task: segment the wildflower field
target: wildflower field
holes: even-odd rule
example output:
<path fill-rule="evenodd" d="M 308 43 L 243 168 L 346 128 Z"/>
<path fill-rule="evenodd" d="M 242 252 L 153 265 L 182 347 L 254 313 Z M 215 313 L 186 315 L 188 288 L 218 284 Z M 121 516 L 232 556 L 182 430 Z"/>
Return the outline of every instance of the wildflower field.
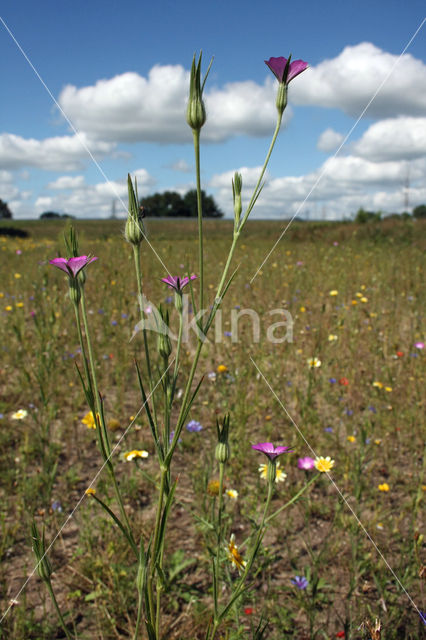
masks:
<path fill-rule="evenodd" d="M 426 486 L 424 449 L 425 381 L 424 287 L 425 223 L 420 220 L 386 220 L 376 224 L 294 222 L 262 265 L 284 228 L 283 223 L 252 221 L 246 225 L 232 262 L 236 273 L 202 350 L 195 385 L 201 384 L 179 438 L 170 471 L 174 497 L 167 525 L 161 579 L 162 639 L 204 639 L 212 616 L 212 598 L 224 601 L 247 568 L 247 579 L 213 638 L 306 638 L 377 638 L 418 640 L 424 632 L 425 531 L 422 516 Z M 116 496 L 98 446 L 99 418 L 91 412 L 80 379 L 84 367 L 65 275 L 48 261 L 64 255 L 65 221 L 5 222 L 29 233 L 25 238 L 0 237 L 0 473 L 1 520 L 0 555 L 1 637 L 13 640 L 65 638 L 58 614 L 35 567 L 33 522 L 44 533 L 53 591 L 71 638 L 87 639 L 150 638 L 142 624 L 136 635 L 138 564 L 117 523 L 107 513 L 119 514 Z M 137 329 L 140 314 L 132 255 L 123 237 L 123 221 L 75 221 L 81 254 L 98 257 L 86 269 L 85 297 L 99 391 L 124 511 L 136 541 L 148 545 L 153 535 L 160 473 L 137 374 L 146 367 L 144 339 Z M 147 239 L 141 245 L 141 265 L 146 317 L 154 316 L 150 304 L 169 312 L 171 327 L 177 323 L 172 291 L 162 279 L 168 275 L 197 273 L 197 222 L 188 220 L 147 220 Z M 211 305 L 233 235 L 231 221 L 204 221 L 205 307 Z M 198 340 L 191 328 L 181 346 L 181 368 L 175 391 L 177 412 Z M 254 561 L 248 568 L 251 529 L 261 518 L 267 500 L 273 517 L 265 519 Z M 229 457 L 218 457 L 218 427 L 229 413 Z M 145 331 L 154 369 L 165 353 L 155 330 Z M 219 501 L 225 542 L 217 553 L 214 520 Z M 190 285 L 197 293 L 198 280 L 188 285 L 188 313 L 191 318 Z M 222 576 L 219 590 L 213 586 L 218 572 Z"/>

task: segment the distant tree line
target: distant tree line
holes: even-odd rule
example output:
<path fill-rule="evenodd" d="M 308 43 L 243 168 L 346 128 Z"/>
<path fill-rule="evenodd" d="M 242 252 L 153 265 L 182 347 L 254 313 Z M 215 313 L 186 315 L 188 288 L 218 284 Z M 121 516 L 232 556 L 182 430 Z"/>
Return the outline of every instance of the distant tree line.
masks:
<path fill-rule="evenodd" d="M 354 222 L 361 224 L 372 222 L 378 222 L 382 220 L 383 215 L 381 211 L 368 211 L 362 208 L 360 208 L 355 215 Z M 412 217 L 419 219 L 422 218 L 426 218 L 426 205 L 422 204 L 414 208 L 411 215 L 409 212 L 404 212 L 400 214 L 395 213 L 393 214 L 388 214 L 385 216 L 387 219 L 392 218 L 399 218 L 406 219 Z"/>
<path fill-rule="evenodd" d="M 45 212 L 40 215 L 40 219 L 74 219 L 75 217 L 69 214 L 60 214 L 56 212 L 52 211 L 49 211 Z"/>
<path fill-rule="evenodd" d="M 1 198 L 0 201 L 0 219 L 12 219 L 12 214 L 6 202 L 4 202 Z"/>
<path fill-rule="evenodd" d="M 184 217 L 189 218 L 198 216 L 197 201 L 197 193 L 195 189 L 189 191 L 183 196 L 176 192 L 172 191 L 166 191 L 162 193 L 156 193 L 141 199 L 140 203 L 147 217 Z M 219 218 L 224 215 L 216 203 L 213 197 L 208 195 L 202 190 L 202 203 L 203 217 L 210 218 Z"/>

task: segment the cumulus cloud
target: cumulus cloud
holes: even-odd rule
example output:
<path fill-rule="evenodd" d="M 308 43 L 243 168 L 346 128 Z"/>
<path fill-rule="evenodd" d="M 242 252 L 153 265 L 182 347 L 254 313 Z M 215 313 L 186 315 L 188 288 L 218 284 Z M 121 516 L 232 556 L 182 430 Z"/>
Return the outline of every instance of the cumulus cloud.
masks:
<path fill-rule="evenodd" d="M 404 54 L 398 62 L 399 56 L 383 51 L 368 41 L 354 46 L 348 46 L 335 58 L 323 61 L 316 66 L 311 67 L 292 84 L 289 91 L 290 97 L 296 104 L 300 104 L 340 109 L 353 117 L 358 117 L 364 108 L 391 71 L 392 73 L 366 112 L 366 117 L 383 118 L 405 115 L 419 116 L 424 114 L 426 109 L 426 66 L 422 61 L 415 58 L 410 54 Z"/>
<path fill-rule="evenodd" d="M 112 152 L 115 145 L 108 142 L 90 140 L 83 134 L 71 136 L 54 137 L 41 140 L 31 138 L 27 139 L 14 134 L 2 133 L 0 137 L 0 168 L 11 169 L 19 169 L 25 167 L 33 167 L 46 170 L 61 171 L 72 171 L 81 169 L 89 157 L 87 148 L 98 158 Z"/>
<path fill-rule="evenodd" d="M 100 80 L 95 85 L 79 88 L 68 84 L 59 95 L 59 104 L 78 130 L 83 131 L 92 138 L 117 142 L 187 143 L 192 140 L 190 128 L 186 125 L 185 116 L 189 82 L 189 72 L 180 65 L 155 65 L 146 78 L 134 72 L 127 72 L 109 79 Z M 209 142 L 220 142 L 237 135 L 263 136 L 271 133 L 276 119 L 275 99 L 276 85 L 272 79 L 267 78 L 263 86 L 250 81 L 225 84 L 223 88 L 206 89 L 205 98 L 208 119 L 203 131 L 203 140 Z M 286 110 L 286 119 L 290 118 L 290 109 Z"/>
<path fill-rule="evenodd" d="M 193 167 L 187 163 L 184 159 L 180 159 L 166 166 L 169 168 L 175 171 L 184 173 L 188 173 L 192 171 Z"/>
<path fill-rule="evenodd" d="M 91 185 L 86 183 L 83 176 L 60 176 L 57 180 L 47 185 L 48 189 L 61 192 L 39 196 L 35 202 L 35 209 L 37 216 L 49 209 L 62 213 L 68 213 L 77 217 L 96 218 L 103 218 L 111 216 L 112 202 L 116 200 L 117 216 L 124 217 L 127 213 L 127 180 L 103 182 Z M 137 169 L 132 173 L 132 177 L 137 178 L 138 186 L 138 192 L 140 196 L 147 194 L 156 182 L 145 169 Z"/>
<path fill-rule="evenodd" d="M 426 156 L 426 117 L 421 118 L 407 117 L 401 117 L 393 119 L 386 119 L 371 125 L 361 138 L 351 148 L 351 152 L 361 157 L 375 161 L 396 160 L 409 160 Z"/>
<path fill-rule="evenodd" d="M 327 152 L 331 152 L 336 150 L 340 145 L 344 139 L 344 137 L 342 134 L 335 131 L 331 128 L 328 128 L 321 134 L 318 140 L 317 144 L 317 148 L 322 151 Z"/>
<path fill-rule="evenodd" d="M 369 209 L 381 209 L 388 212 L 401 212 L 404 208 L 405 180 L 408 164 L 402 161 L 373 162 L 356 156 L 328 158 L 316 171 L 300 176 L 274 177 L 267 181 L 253 213 L 253 218 L 288 218 L 298 213 L 299 217 L 326 217 L 330 219 L 342 219 L 356 212 L 361 205 Z M 426 158 L 420 158 L 410 163 L 410 201 L 411 207 L 421 203 L 425 195 Z M 232 216 L 232 197 L 229 186 L 233 171 L 214 176 L 209 185 L 217 188 L 217 200 L 219 205 L 228 215 Z M 247 191 L 243 191 L 246 205 L 251 194 Z M 248 170 L 258 176 L 258 168 Z"/>
<path fill-rule="evenodd" d="M 4 170 L 0 170 L 0 197 L 4 202 L 8 202 L 12 199 L 17 197 L 19 193 L 18 189 L 14 183 L 12 174 L 9 172 Z"/>

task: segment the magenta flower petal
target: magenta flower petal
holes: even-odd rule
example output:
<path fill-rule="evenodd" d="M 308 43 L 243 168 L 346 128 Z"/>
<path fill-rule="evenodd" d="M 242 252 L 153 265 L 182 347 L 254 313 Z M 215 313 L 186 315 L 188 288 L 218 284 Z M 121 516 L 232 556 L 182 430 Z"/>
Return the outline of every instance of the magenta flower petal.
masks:
<path fill-rule="evenodd" d="M 287 84 L 294 78 L 301 73 L 308 67 L 308 63 L 307 63 L 302 60 L 297 60 L 290 63 L 288 70 L 287 77 L 284 79 L 284 75 L 288 59 L 283 57 L 271 57 L 268 61 L 264 60 L 266 64 L 274 74 L 279 82 Z"/>
<path fill-rule="evenodd" d="M 308 67 L 308 63 L 302 60 L 298 60 L 291 62 L 288 75 L 286 81 L 287 84 L 294 78 L 301 73 Z"/>
<path fill-rule="evenodd" d="M 68 276 L 72 278 L 76 278 L 79 272 L 86 266 L 92 262 L 98 259 L 97 257 L 90 257 L 83 255 L 84 256 L 73 257 L 68 259 L 62 258 L 56 258 L 49 261 L 49 263 L 65 272 Z"/>
<path fill-rule="evenodd" d="M 310 470 L 314 468 L 315 466 L 315 460 L 312 458 L 308 456 L 301 458 L 298 459 L 297 466 L 299 469 L 306 470 Z"/>
<path fill-rule="evenodd" d="M 287 59 L 283 57 L 271 57 L 267 62 L 265 59 L 265 63 L 270 69 L 274 74 L 280 83 L 283 81 L 283 76 L 285 68 L 287 63 Z"/>
<path fill-rule="evenodd" d="M 256 445 L 252 445 L 252 449 L 260 451 L 266 455 L 270 460 L 273 460 L 280 455 L 289 452 L 293 452 L 286 446 L 279 446 L 275 447 L 272 443 L 267 442 L 265 443 L 260 443 Z"/>
<path fill-rule="evenodd" d="M 197 278 L 197 276 L 193 274 L 190 277 L 186 276 L 182 278 L 175 276 L 168 276 L 165 278 L 160 279 L 171 288 L 175 290 L 176 292 L 180 292 L 189 282 Z"/>

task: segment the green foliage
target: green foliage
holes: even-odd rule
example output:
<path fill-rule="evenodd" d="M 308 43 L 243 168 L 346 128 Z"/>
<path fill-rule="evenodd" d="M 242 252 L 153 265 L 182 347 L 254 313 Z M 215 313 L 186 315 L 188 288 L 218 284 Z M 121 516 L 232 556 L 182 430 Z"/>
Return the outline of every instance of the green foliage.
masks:
<path fill-rule="evenodd" d="M 418 206 L 413 209 L 413 217 L 416 218 L 426 218 L 426 205 L 423 204 Z"/>
<path fill-rule="evenodd" d="M 367 211 L 362 208 L 360 208 L 355 216 L 354 221 L 359 224 L 364 224 L 368 222 L 379 222 L 382 217 L 381 211 L 375 212 Z"/>
<path fill-rule="evenodd" d="M 11 212 L 6 202 L 4 202 L 1 198 L 0 200 L 0 219 L 10 219 L 13 217 Z"/>
<path fill-rule="evenodd" d="M 197 217 L 197 194 L 196 190 L 190 190 L 182 197 L 178 192 L 167 191 L 160 193 L 156 193 L 141 199 L 141 206 L 143 206 L 144 212 L 147 217 L 165 217 L 186 218 Z M 223 214 L 218 207 L 212 196 L 209 196 L 202 190 L 202 199 L 203 217 L 210 218 L 221 218 Z"/>

